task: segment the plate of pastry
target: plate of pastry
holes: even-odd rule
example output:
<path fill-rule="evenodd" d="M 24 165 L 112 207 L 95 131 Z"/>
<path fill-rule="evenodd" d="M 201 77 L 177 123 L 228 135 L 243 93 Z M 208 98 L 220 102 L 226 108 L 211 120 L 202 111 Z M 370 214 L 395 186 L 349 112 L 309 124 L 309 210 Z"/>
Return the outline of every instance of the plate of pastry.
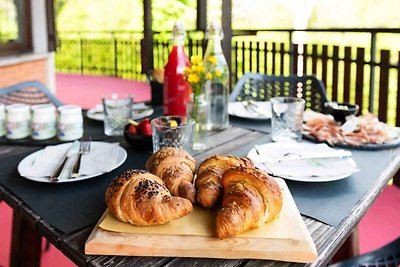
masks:
<path fill-rule="evenodd" d="M 138 120 L 149 116 L 153 114 L 154 110 L 153 108 L 143 103 L 136 103 L 132 105 L 132 114 L 131 119 L 136 120 Z M 98 121 L 102 121 L 104 120 L 104 116 L 103 105 L 99 104 L 93 108 L 88 110 L 86 114 L 88 118 Z"/>
<path fill-rule="evenodd" d="M 229 115 L 237 117 L 246 119 L 259 120 L 267 120 L 271 118 L 272 117 L 271 108 L 270 102 L 266 101 L 256 101 L 248 100 L 250 101 L 230 102 L 228 105 L 228 111 Z"/>
<path fill-rule="evenodd" d="M 87 240 L 85 247 L 85 254 L 145 256 L 175 256 L 237 259 L 242 258 L 269 259 L 302 262 L 313 262 L 317 257 L 315 246 L 284 180 L 271 177 L 266 173 L 255 168 L 253 163 L 249 158 L 230 156 L 212 156 L 202 162 L 197 171 L 196 181 L 193 183 L 197 165 L 195 159 L 182 149 L 168 147 L 160 150 L 152 155 L 146 163 L 146 170 L 127 170 L 116 177 L 106 189 L 105 198 L 107 209 Z"/>

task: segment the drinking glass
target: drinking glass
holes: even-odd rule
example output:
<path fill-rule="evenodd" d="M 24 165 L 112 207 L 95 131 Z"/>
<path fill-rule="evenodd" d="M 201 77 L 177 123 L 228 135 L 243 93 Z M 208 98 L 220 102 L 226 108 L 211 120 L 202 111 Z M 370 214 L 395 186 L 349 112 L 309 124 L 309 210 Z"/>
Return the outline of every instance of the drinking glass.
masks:
<path fill-rule="evenodd" d="M 193 144 L 193 138 L 194 120 L 188 120 L 188 118 L 183 116 L 163 116 L 154 119 L 151 121 L 152 131 L 153 149 L 153 153 L 164 147 L 172 147 L 181 148 L 185 150 L 190 153 L 192 152 Z"/>
<path fill-rule="evenodd" d="M 271 99 L 272 119 L 271 118 L 272 127 L 272 140 L 276 142 L 285 141 L 300 141 L 302 138 L 302 132 L 303 112 L 305 107 L 305 103 L 304 99 L 300 98 L 292 97 L 275 97 Z"/>
<path fill-rule="evenodd" d="M 103 100 L 104 116 L 104 133 L 109 136 L 122 136 L 124 128 L 128 121 L 131 116 L 133 99 L 131 95 L 127 94 L 113 94 L 103 97 L 102 102 Z"/>

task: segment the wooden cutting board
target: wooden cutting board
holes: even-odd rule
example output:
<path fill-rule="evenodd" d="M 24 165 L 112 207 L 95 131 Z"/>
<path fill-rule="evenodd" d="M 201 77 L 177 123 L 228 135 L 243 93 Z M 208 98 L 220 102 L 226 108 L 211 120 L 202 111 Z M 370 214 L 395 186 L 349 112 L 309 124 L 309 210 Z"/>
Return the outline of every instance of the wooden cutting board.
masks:
<path fill-rule="evenodd" d="M 156 256 L 182 257 L 222 258 L 229 259 L 266 259 L 308 263 L 316 260 L 317 254 L 314 243 L 303 221 L 286 184 L 282 179 L 277 179 L 283 194 L 283 206 L 279 218 L 275 221 L 257 229 L 246 232 L 236 237 L 223 240 L 214 237 L 215 221 L 215 212 L 196 207 L 192 213 L 180 219 L 161 226 L 139 227 L 117 221 L 106 211 L 95 227 L 85 244 L 85 253 L 92 255 Z"/>

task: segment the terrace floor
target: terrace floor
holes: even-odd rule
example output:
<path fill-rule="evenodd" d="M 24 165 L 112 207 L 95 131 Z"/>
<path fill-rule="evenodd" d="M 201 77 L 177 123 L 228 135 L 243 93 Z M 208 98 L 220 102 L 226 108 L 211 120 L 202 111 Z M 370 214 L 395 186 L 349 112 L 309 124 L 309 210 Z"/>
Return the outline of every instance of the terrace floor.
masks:
<path fill-rule="evenodd" d="M 56 94 L 65 104 L 78 104 L 85 108 L 89 108 L 93 107 L 100 102 L 100 97 L 105 94 L 114 92 L 125 93 L 133 93 L 136 102 L 144 101 L 150 99 L 150 88 L 147 83 L 139 82 L 134 82 L 111 77 L 97 77 L 73 75 L 57 75 L 57 90 Z M 400 229 L 397 224 L 400 220 L 400 188 L 391 185 L 386 187 L 361 221 L 359 225 L 360 248 L 361 254 L 379 247 L 397 238 L 400 234 Z M 4 202 L 0 202 L 0 267 L 8 266 L 9 262 L 12 210 Z M 48 251 L 43 252 L 42 259 L 42 266 L 57 266 L 61 267 L 76 266 L 58 250 L 51 245 Z"/>

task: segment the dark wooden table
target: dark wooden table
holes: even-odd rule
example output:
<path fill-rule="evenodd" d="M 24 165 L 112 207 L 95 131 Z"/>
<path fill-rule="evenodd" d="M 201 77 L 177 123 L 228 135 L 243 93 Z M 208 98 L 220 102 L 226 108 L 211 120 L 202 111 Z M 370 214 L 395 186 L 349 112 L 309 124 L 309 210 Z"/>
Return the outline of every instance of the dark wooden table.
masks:
<path fill-rule="evenodd" d="M 94 225 L 74 233 L 66 234 L 55 229 L 34 212 L 13 193 L 0 185 L 0 200 L 2 199 L 14 210 L 13 237 L 11 266 L 26 266 L 27 262 L 31 266 L 39 262 L 38 249 L 38 241 L 42 235 L 70 259 L 79 266 L 233 266 L 326 266 L 341 246 L 356 227 L 362 217 L 398 169 L 400 165 L 400 147 L 387 152 L 394 154 L 390 163 L 380 174 L 370 186 L 371 187 L 337 228 L 330 226 L 308 217 L 302 216 L 316 245 L 319 257 L 313 264 L 305 264 L 257 260 L 238 260 L 191 258 L 140 257 L 106 256 L 89 256 L 84 254 L 84 244 L 92 230 Z M 216 154 L 228 154 L 259 138 L 266 135 L 262 133 L 238 128 L 231 128 L 222 132 L 216 133 L 209 137 L 209 149 L 205 152 L 194 157 L 199 161 Z M 14 146 L 0 146 L 0 169 L 2 157 L 28 150 L 28 147 Z M 123 141 L 121 145 L 126 145 Z"/>

